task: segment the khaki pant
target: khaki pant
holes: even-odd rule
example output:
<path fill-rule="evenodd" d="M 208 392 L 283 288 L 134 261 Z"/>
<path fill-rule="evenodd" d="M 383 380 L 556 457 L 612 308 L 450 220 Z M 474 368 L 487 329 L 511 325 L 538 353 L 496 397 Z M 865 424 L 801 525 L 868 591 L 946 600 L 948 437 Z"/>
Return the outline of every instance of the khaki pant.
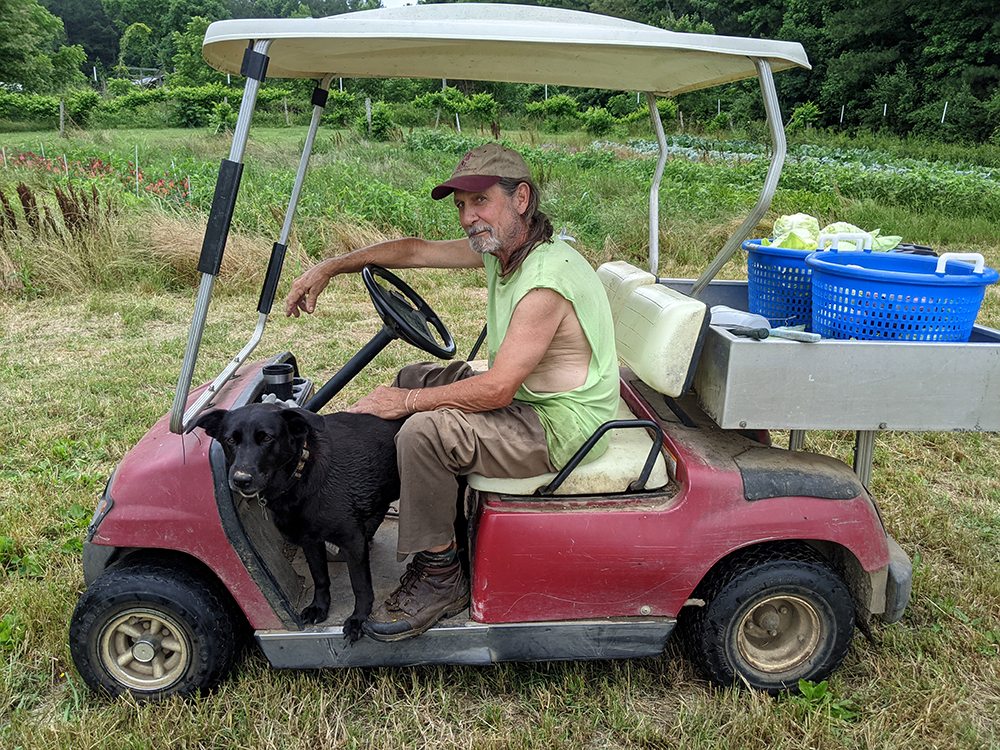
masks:
<path fill-rule="evenodd" d="M 397 551 L 400 560 L 411 554 L 447 544 L 453 539 L 460 476 L 474 473 L 489 477 L 528 477 L 555 471 L 549 459 L 544 430 L 535 412 L 529 405 L 514 401 L 510 406 L 486 412 L 467 413 L 454 409 L 420 412 L 410 416 L 396 436 L 397 459 L 401 482 L 399 529 Z M 403 367 L 393 382 L 394 386 L 411 389 L 444 385 L 475 375 L 466 362 L 454 362 L 444 367 L 430 362 Z"/>

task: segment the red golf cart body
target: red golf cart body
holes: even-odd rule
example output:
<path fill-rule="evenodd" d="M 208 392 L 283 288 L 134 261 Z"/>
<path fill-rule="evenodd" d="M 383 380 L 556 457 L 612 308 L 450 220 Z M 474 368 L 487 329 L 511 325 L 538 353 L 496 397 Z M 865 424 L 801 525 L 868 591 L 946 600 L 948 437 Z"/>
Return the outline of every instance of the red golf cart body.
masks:
<path fill-rule="evenodd" d="M 216 629 L 247 623 L 274 667 L 299 668 L 637 657 L 659 655 L 677 622 L 691 611 L 694 642 L 706 651 L 735 649 L 725 670 L 708 667 L 710 677 L 723 682 L 741 676 L 766 689 L 794 686 L 798 677 L 819 678 L 840 664 L 857 622 L 901 617 L 909 597 L 910 561 L 886 531 L 861 477 L 835 458 L 773 447 L 764 424 L 724 430 L 704 409 L 699 394 L 688 390 L 706 334 L 713 348 L 753 345 L 705 324 L 680 391 L 669 398 L 625 365 L 621 372 L 621 397 L 631 416 L 661 429 L 663 480 L 654 487 L 568 494 L 513 494 L 486 484 L 468 488 L 468 551 L 473 598 L 469 610 L 408 641 L 386 644 L 363 638 L 352 646 L 343 639 L 341 624 L 354 604 L 343 563 L 331 561 L 333 605 L 327 622 L 305 628 L 299 616 L 311 583 L 256 502 L 230 494 L 222 449 L 200 431 L 185 430 L 205 407 L 230 409 L 256 401 L 264 394 L 263 365 L 289 361 L 296 371 L 296 402 L 304 404 L 314 389 L 290 352 L 250 362 L 273 301 L 291 220 L 326 92 L 334 75 L 438 77 L 449 74 L 489 80 L 535 81 L 635 89 L 666 95 L 759 75 L 778 154 L 758 206 L 720 255 L 732 254 L 767 208 L 785 151 L 770 71 L 808 63 L 799 44 L 675 33 L 574 11 L 471 4 L 381 10 L 320 19 L 237 20 L 214 23 L 206 34 L 205 58 L 217 68 L 249 77 L 230 160 L 224 161 L 199 268 L 204 275 L 174 406 L 123 459 L 110 480 L 86 539 L 82 564 L 88 585 L 70 632 L 74 656 L 89 684 L 147 699 L 209 687 L 223 678 L 233 658 L 227 653 L 213 662 L 212 651 L 235 648 L 227 637 L 199 629 L 197 607 L 176 605 L 154 583 L 168 577 L 173 593 L 192 580 L 207 592 L 201 618 L 232 610 Z M 225 244 L 256 87 L 270 64 L 269 75 L 321 78 L 316 109 L 282 235 L 274 249 L 253 339 L 216 380 L 191 391 L 190 383 L 209 300 Z M 395 521 L 389 518 L 374 540 L 372 563 L 377 597 L 392 588 L 403 567 L 394 559 Z M 753 612 L 717 609 L 765 579 Z M 656 186 L 651 199 L 651 272 L 656 273 Z M 791 639 L 780 657 L 768 656 L 769 643 L 787 628 Z M 714 292 L 709 278 L 693 286 L 708 302 Z M 837 593 L 817 603 L 812 588 L 837 588 Z M 662 141 L 655 106 L 650 115 Z"/>

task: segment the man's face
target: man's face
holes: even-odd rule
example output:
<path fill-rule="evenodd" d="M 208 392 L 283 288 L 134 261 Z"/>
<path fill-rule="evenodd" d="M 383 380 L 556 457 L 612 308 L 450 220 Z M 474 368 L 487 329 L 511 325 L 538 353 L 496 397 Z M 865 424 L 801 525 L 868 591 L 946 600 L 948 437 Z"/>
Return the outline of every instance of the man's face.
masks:
<path fill-rule="evenodd" d="M 526 232 L 526 224 L 518 210 L 519 198 L 524 187 L 526 193 L 527 186 L 523 184 L 513 196 L 508 197 L 497 184 L 481 192 L 470 192 L 457 190 L 453 193 L 455 204 L 458 209 L 460 222 L 469 239 L 470 245 L 475 252 L 482 254 L 490 253 L 495 255 L 502 250 L 513 251 L 523 240 L 523 236 Z"/>

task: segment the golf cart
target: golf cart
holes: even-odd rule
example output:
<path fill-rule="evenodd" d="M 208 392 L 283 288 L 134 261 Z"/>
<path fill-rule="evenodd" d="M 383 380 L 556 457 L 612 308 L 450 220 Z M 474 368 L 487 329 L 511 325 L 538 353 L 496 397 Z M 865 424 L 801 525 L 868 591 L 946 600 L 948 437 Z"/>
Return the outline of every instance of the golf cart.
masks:
<path fill-rule="evenodd" d="M 461 4 L 374 10 L 320 19 L 228 20 L 209 26 L 203 56 L 215 68 L 247 78 L 229 159 L 223 159 L 199 263 L 202 279 L 172 410 L 123 458 L 110 480 L 87 533 L 82 562 L 87 585 L 69 627 L 73 659 L 89 687 L 148 700 L 210 688 L 234 665 L 241 633 L 248 629 L 274 668 L 304 668 L 632 658 L 660 655 L 675 627 L 682 631 L 695 662 L 712 681 L 776 691 L 828 676 L 845 658 L 856 630 L 876 617 L 892 623 L 901 617 L 910 595 L 911 561 L 889 535 L 867 490 L 871 439 L 877 429 L 998 429 L 999 384 L 974 387 L 960 410 L 944 411 L 930 384 L 924 390 L 934 418 L 921 422 L 886 370 L 920 380 L 928 358 L 905 343 L 753 341 L 710 323 L 709 307 L 719 303 L 747 310 L 746 282 L 712 281 L 767 211 L 783 164 L 786 146 L 771 71 L 809 64 L 800 44 L 677 33 L 587 13 L 513 5 Z M 661 151 L 650 193 L 649 268 L 613 261 L 599 270 L 614 313 L 616 346 L 622 363 L 619 419 L 606 425 L 611 445 L 597 461 L 581 462 L 588 445 L 560 474 L 524 479 L 467 478 L 468 556 L 472 587 L 471 608 L 411 640 L 387 644 L 363 638 L 352 645 L 344 640 L 341 624 L 354 605 L 344 563 L 330 561 L 333 604 L 326 622 L 305 627 L 298 613 L 311 600 L 310 581 L 255 502 L 230 492 L 222 447 L 190 426 L 205 408 L 233 408 L 258 401 L 282 386 L 296 407 L 318 411 L 395 337 L 446 359 L 456 350 L 444 326 L 414 291 L 381 269 L 367 269 L 363 279 L 386 326 L 329 382 L 317 390 L 305 366 L 287 351 L 252 362 L 274 302 L 295 209 L 330 84 L 337 77 L 452 77 L 644 91 Z M 760 199 L 700 279 L 658 278 L 658 187 L 667 155 L 655 98 L 752 77 L 758 77 L 771 131 L 772 157 Z M 318 79 L 311 123 L 280 236 L 274 245 L 250 340 L 213 381 L 192 389 L 194 369 L 239 187 L 243 153 L 259 86 L 265 75 Z M 800 448 L 804 429 L 857 429 L 859 437 L 854 470 L 833 458 L 771 445 L 768 429 L 792 429 L 793 448 Z M 375 536 L 371 558 L 376 597 L 393 588 L 403 569 L 395 556 L 396 521 L 389 518 Z M 977 327 L 974 342 L 947 347 L 942 363 L 978 358 L 997 367 L 1000 333 Z M 836 385 L 863 382 L 846 401 Z"/>

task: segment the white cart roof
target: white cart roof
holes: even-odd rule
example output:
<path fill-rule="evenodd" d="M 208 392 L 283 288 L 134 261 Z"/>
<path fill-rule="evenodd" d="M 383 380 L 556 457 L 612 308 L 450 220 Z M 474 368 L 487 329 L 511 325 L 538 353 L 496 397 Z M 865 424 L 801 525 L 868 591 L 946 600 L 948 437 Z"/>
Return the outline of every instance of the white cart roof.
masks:
<path fill-rule="evenodd" d="M 548 84 L 648 92 L 671 95 L 756 76 L 754 58 L 768 60 L 772 70 L 811 66 L 800 43 L 673 32 L 642 24 L 579 11 L 505 4 L 470 3 L 416 6 L 358 12 L 317 19 L 238 19 L 213 22 L 207 30 L 202 52 L 209 65 L 224 72 L 239 73 L 244 52 L 251 40 L 274 39 L 269 49 L 268 78 L 320 78 L 326 75 L 357 78 L 442 78 Z"/>

